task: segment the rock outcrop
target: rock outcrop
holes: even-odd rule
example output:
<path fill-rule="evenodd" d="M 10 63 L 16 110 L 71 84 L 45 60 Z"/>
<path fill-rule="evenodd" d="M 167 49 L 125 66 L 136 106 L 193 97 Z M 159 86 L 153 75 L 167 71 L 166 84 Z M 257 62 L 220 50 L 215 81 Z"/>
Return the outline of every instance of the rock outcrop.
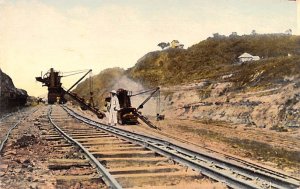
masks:
<path fill-rule="evenodd" d="M 4 112 L 8 109 L 18 106 L 22 106 L 26 104 L 28 96 L 27 91 L 23 90 L 24 89 L 19 89 L 15 87 L 12 80 L 7 74 L 3 73 L 1 69 L 0 70 L 0 113 L 3 112 Z"/>
<path fill-rule="evenodd" d="M 252 92 L 234 91 L 230 90 L 230 83 L 217 83 L 204 87 L 200 84 L 191 86 L 188 89 L 187 86 L 175 89 L 175 87 L 163 88 L 163 97 L 161 98 L 162 108 L 167 117 L 172 118 L 190 119 L 203 120 L 222 121 L 235 124 L 244 124 L 251 126 L 262 128 L 268 128 L 282 131 L 292 127 L 300 127 L 300 118 L 299 114 L 300 100 L 300 79 L 294 80 L 294 81 L 278 87 L 271 89 Z"/>

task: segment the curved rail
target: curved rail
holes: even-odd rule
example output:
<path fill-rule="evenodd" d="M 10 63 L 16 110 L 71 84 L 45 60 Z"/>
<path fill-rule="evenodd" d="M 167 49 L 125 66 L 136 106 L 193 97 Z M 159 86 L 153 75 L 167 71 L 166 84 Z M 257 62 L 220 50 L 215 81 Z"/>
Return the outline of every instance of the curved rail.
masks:
<path fill-rule="evenodd" d="M 149 149 L 168 157 L 179 163 L 184 164 L 192 168 L 213 179 L 224 183 L 231 188 L 266 188 L 270 187 L 277 188 L 298 188 L 300 185 L 300 180 L 281 174 L 273 174 L 265 169 L 259 169 L 256 167 L 239 165 L 233 162 L 229 162 L 223 159 L 214 157 L 210 155 L 193 151 L 168 142 L 164 140 L 139 134 L 113 127 L 91 120 L 76 113 L 65 106 L 63 106 L 64 110 L 68 112 L 72 116 L 77 119 L 94 127 L 102 129 L 113 134 L 117 135 L 144 146 Z"/>
<path fill-rule="evenodd" d="M 120 185 L 105 168 L 88 150 L 77 141 L 70 136 L 68 135 L 56 125 L 53 121 L 51 117 L 52 110 L 52 106 L 50 106 L 48 113 L 48 118 L 50 122 L 55 128 L 65 139 L 79 147 L 85 154 L 89 159 L 92 164 L 96 166 L 97 170 L 104 176 L 103 179 L 106 183 L 106 184 L 110 186 L 114 189 L 120 189 L 122 188 Z"/>
<path fill-rule="evenodd" d="M 21 122 L 23 120 L 31 114 L 37 111 L 38 109 L 38 108 L 36 109 L 19 119 L 19 121 L 12 125 L 9 129 L 6 134 L 1 140 L 0 149 L 0 154 L 5 144 L 8 139 L 9 136 L 14 128 L 16 128 Z M 7 117 L 11 115 L 10 113 L 9 115 L 5 116 L 5 118 Z M 2 121 L 4 118 L 2 119 L 0 120 Z"/>
<path fill-rule="evenodd" d="M 0 124 L 2 121 L 3 120 L 13 114 L 11 113 L 9 113 L 5 115 L 0 118 Z"/>
<path fill-rule="evenodd" d="M 0 151 L 1 152 L 4 146 L 4 145 L 8 139 L 9 136 L 13 129 L 19 125 L 19 124 L 22 120 L 21 118 L 19 121 L 12 126 L 10 128 L 5 136 L 3 140 L 1 140 Z"/>

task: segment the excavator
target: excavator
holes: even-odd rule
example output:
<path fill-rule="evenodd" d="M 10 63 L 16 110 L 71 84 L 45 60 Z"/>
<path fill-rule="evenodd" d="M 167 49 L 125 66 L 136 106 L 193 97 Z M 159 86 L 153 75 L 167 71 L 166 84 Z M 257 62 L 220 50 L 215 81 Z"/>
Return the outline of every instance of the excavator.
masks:
<path fill-rule="evenodd" d="M 64 73 L 56 71 L 52 68 L 50 70 L 43 75 L 42 72 L 40 77 L 36 77 L 36 80 L 42 83 L 44 87 L 45 86 L 48 87 L 48 102 L 49 104 L 53 104 L 56 102 L 63 104 L 67 102 L 65 95 L 69 96 L 81 105 L 82 110 L 89 110 L 96 114 L 98 118 L 102 119 L 105 115 L 103 112 L 99 111 L 99 109 L 95 107 L 94 101 L 93 100 L 92 83 L 92 78 L 90 78 L 90 98 L 88 102 L 85 101 L 85 99 L 70 91 L 89 74 L 93 71 L 91 69 L 87 70 L 82 70 L 67 72 Z M 62 86 L 61 79 L 63 77 L 71 76 L 72 75 L 80 74 L 82 73 L 86 73 L 68 89 L 66 89 Z"/>
<path fill-rule="evenodd" d="M 118 123 L 122 125 L 126 124 L 135 125 L 139 123 L 138 118 L 148 125 L 150 127 L 156 129 L 158 129 L 149 119 L 142 114 L 139 110 L 143 108 L 146 103 L 156 94 L 158 94 L 157 97 L 157 105 L 159 108 L 160 98 L 160 89 L 158 86 L 157 88 L 144 91 L 134 94 L 132 94 L 132 91 L 130 91 L 123 89 L 118 89 L 117 92 L 117 97 L 119 101 L 120 106 L 120 110 L 119 110 L 117 115 L 118 117 Z M 144 94 L 146 93 L 150 93 L 150 94 L 137 108 L 133 107 L 132 106 L 131 101 L 131 97 L 133 97 L 139 95 Z M 157 120 L 162 120 L 164 117 L 164 115 L 160 115 L 159 112 L 161 110 L 157 110 Z M 111 98 L 109 97 L 108 97 L 104 100 L 108 103 L 109 103 Z"/>

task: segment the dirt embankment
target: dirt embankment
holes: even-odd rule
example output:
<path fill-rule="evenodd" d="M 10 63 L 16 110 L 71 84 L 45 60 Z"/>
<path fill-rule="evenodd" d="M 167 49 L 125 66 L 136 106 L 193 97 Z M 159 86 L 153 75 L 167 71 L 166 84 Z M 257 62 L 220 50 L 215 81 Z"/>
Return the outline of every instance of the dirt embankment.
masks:
<path fill-rule="evenodd" d="M 216 83 L 205 81 L 188 85 L 163 88 L 161 100 L 162 104 L 162 109 L 167 119 L 161 122 L 155 122 L 166 132 L 175 136 L 179 133 L 181 133 L 182 138 L 202 144 L 213 149 L 217 149 L 244 157 L 257 160 L 284 170 L 292 172 L 294 174 L 299 174 L 300 168 L 298 164 L 300 155 L 300 132 L 300 116 L 299 112 L 300 104 L 300 80 L 294 80 L 283 85 L 272 88 L 261 90 L 235 91 L 231 90 L 232 84 L 228 82 Z"/>
<path fill-rule="evenodd" d="M 188 119 L 218 121 L 226 122 L 234 124 L 243 124 L 246 126 L 271 129 L 279 131 L 286 131 L 289 129 L 300 127 L 300 116 L 299 112 L 300 102 L 300 81 L 291 82 L 285 85 L 258 91 L 250 91 L 246 92 L 242 91 L 238 92 L 230 91 L 231 83 L 228 82 L 212 84 L 206 81 L 186 86 L 182 86 L 163 88 L 162 107 L 167 117 L 174 117 L 182 119 Z"/>

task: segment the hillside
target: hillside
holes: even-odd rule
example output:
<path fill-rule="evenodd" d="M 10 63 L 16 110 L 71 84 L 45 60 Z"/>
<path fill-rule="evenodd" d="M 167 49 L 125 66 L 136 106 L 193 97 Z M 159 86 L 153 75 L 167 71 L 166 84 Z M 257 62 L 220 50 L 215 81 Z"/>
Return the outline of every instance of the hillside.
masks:
<path fill-rule="evenodd" d="M 147 88 L 157 86 L 162 86 L 162 109 L 169 117 L 194 118 L 199 119 L 223 121 L 234 123 L 250 124 L 270 128 L 275 126 L 281 128 L 286 125 L 300 125 L 297 121 L 299 116 L 287 116 L 294 113 L 298 106 L 297 101 L 297 92 L 300 85 L 300 36 L 280 35 L 254 35 L 249 36 L 242 36 L 219 38 L 209 38 L 187 49 L 168 49 L 161 51 L 150 52 L 138 60 L 135 66 L 125 71 L 119 68 L 106 69 L 94 77 L 94 83 L 95 99 L 101 107 L 104 103 L 104 97 L 112 88 L 117 89 L 113 84 L 120 83 L 121 78 L 128 77 L 137 82 L 142 84 Z M 262 60 L 237 65 L 238 57 L 244 52 L 260 56 Z M 89 79 L 79 84 L 74 91 L 88 99 L 89 91 Z M 134 87 L 124 85 L 123 88 L 135 91 Z M 129 82 L 128 78 L 125 83 Z"/>
<path fill-rule="evenodd" d="M 124 72 L 124 70 L 120 68 L 110 68 L 102 71 L 98 74 L 92 77 L 92 79 L 93 83 L 92 83 L 94 95 L 94 99 L 95 103 L 99 105 L 103 105 L 104 103 L 104 99 L 109 91 L 110 91 L 112 87 L 115 83 L 117 81 L 123 76 Z M 87 78 L 87 79 L 79 84 L 78 85 L 73 91 L 74 92 L 78 94 L 80 96 L 86 99 L 89 99 L 90 93 L 90 78 Z"/>
<path fill-rule="evenodd" d="M 146 85 L 151 86 L 162 85 L 166 86 L 197 81 L 203 79 L 210 79 L 219 80 L 221 76 L 233 73 L 237 73 L 230 80 L 235 81 L 238 86 L 245 84 L 256 71 L 263 69 L 266 76 L 262 82 L 269 81 L 270 76 L 273 81 L 282 80 L 284 76 L 293 75 L 299 70 L 299 65 L 300 45 L 300 36 L 277 35 L 264 35 L 227 37 L 219 39 L 210 38 L 192 46 L 186 50 L 182 49 L 169 49 L 162 51 L 151 52 L 147 54 L 137 62 L 135 66 L 125 72 L 133 79 L 140 81 Z M 259 56 L 263 59 L 252 64 L 240 66 L 236 66 L 237 57 L 245 52 Z M 280 74 L 279 71 L 287 70 Z M 294 55 L 288 58 L 288 54 Z"/>
<path fill-rule="evenodd" d="M 103 71 L 93 77 L 93 81 L 95 101 L 100 105 L 103 105 L 103 95 L 112 89 L 115 82 L 125 75 L 132 79 L 141 83 L 146 87 L 163 86 L 169 86 L 199 82 L 204 79 L 214 83 L 219 82 L 231 82 L 233 83 L 229 90 L 260 90 L 273 87 L 285 83 L 289 77 L 299 77 L 300 65 L 300 36 L 269 34 L 263 35 L 248 35 L 231 37 L 215 38 L 209 38 L 198 43 L 186 49 L 168 49 L 161 51 L 150 52 L 140 58 L 134 66 L 126 71 L 120 68 L 111 68 Z M 261 60 L 241 65 L 237 64 L 238 56 L 245 52 L 262 57 Z M 90 82 L 87 78 L 84 82 L 80 83 L 74 91 L 88 100 Z"/>
<path fill-rule="evenodd" d="M 216 144 L 213 148 L 225 145 L 223 149 L 225 152 L 229 149 L 238 155 L 248 158 L 253 157 L 257 158 L 262 162 L 272 162 L 282 169 L 286 166 L 294 168 L 290 171 L 299 170 L 299 148 L 296 142 L 299 138 L 300 116 L 300 36 L 276 35 L 257 35 L 253 36 L 242 36 L 219 38 L 209 38 L 187 49 L 169 49 L 148 53 L 137 61 L 133 67 L 125 71 L 117 68 L 105 70 L 94 77 L 96 93 L 96 99 L 99 100 L 99 105 L 104 105 L 100 101 L 109 90 L 120 87 L 137 92 L 141 87 L 133 87 L 143 84 L 142 88 L 148 88 L 156 86 L 161 86 L 160 108 L 166 119 L 155 123 L 162 131 L 176 135 L 180 134 L 188 140 L 196 137 L 195 141 L 207 145 Z M 262 57 L 259 61 L 237 64 L 238 57 L 245 52 Z M 79 94 L 88 96 L 88 79 L 76 88 Z M 144 108 L 154 108 L 155 104 L 147 103 Z M 148 115 L 156 114 L 146 114 L 143 108 L 143 114 Z"/>

